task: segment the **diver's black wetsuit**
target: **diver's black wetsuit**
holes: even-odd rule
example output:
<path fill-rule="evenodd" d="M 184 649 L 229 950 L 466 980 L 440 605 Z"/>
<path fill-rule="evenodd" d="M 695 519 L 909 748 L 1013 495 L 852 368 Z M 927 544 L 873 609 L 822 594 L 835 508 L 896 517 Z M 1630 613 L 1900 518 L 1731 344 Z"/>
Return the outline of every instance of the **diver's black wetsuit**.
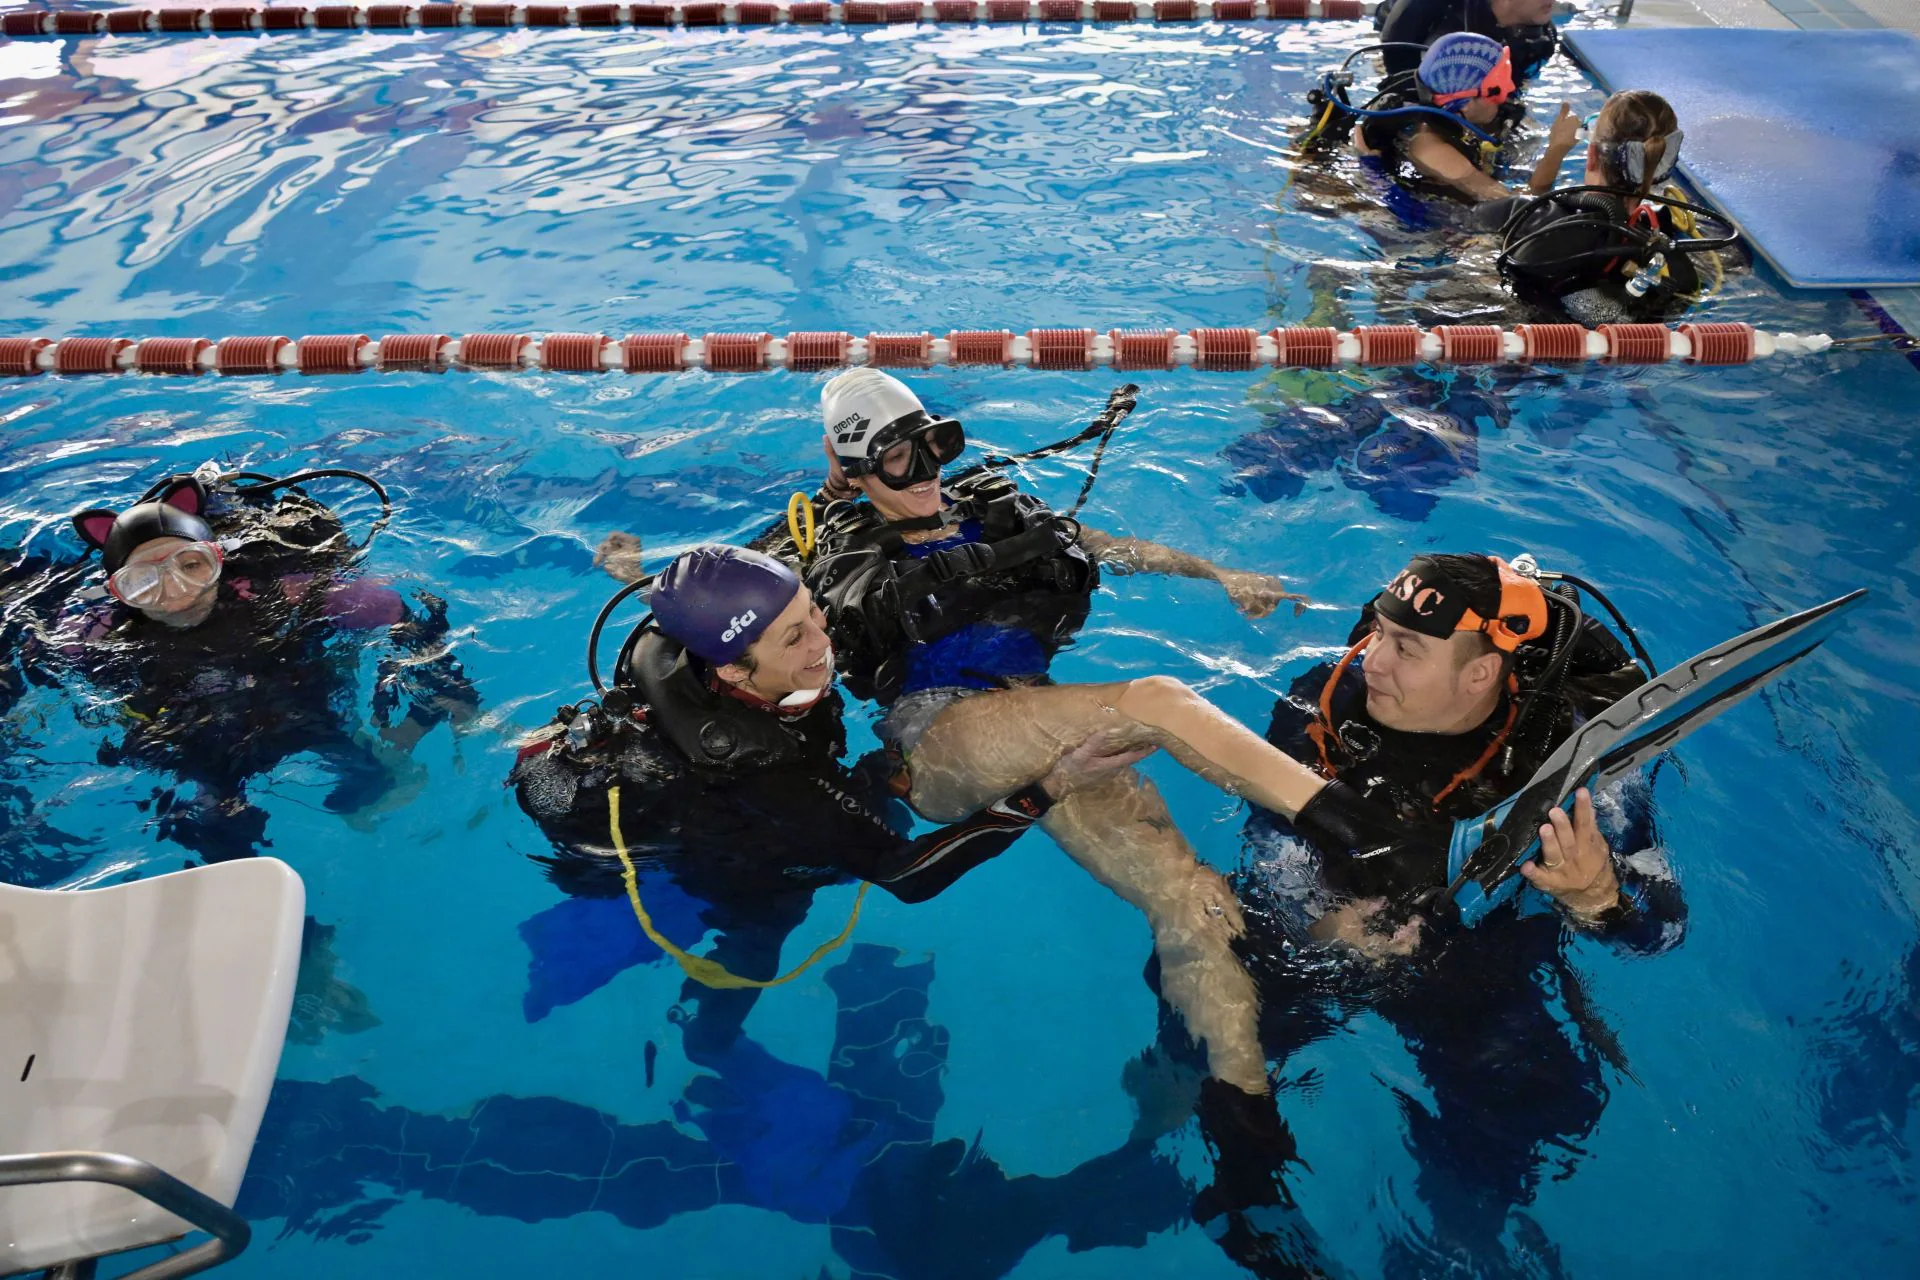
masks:
<path fill-rule="evenodd" d="M 396 651 L 382 659 L 372 710 L 383 729 L 404 700 L 413 730 L 422 731 L 477 705 L 472 688 L 444 643 L 448 630 L 441 601 L 419 592 L 425 614 L 415 614 L 393 589 L 370 581 L 337 582 L 324 573 L 288 573 L 285 561 L 255 567 L 244 548 L 227 562 L 211 614 L 195 627 L 172 628 L 110 599 L 70 602 L 68 615 L 35 644 L 53 666 L 71 668 L 112 700 L 109 723 L 125 726 L 119 740 L 101 744 L 104 764 L 131 764 L 196 784 L 200 793 L 189 802 L 166 791 L 158 800 L 161 834 L 213 861 L 250 855 L 264 839 L 265 813 L 245 801 L 246 784 L 293 755 L 312 753 L 323 758 L 337 783 L 323 800 L 328 810 L 353 813 L 379 798 L 393 781 L 356 724 L 358 644 L 339 644 L 343 634 L 384 627 Z"/>
<path fill-rule="evenodd" d="M 709 956 L 739 976 L 763 980 L 776 976 L 782 941 L 806 916 L 815 889 L 857 878 L 877 884 L 905 902 L 924 902 L 1011 845 L 1051 803 L 1037 785 L 949 826 L 910 839 L 901 832 L 904 814 L 889 798 L 883 769 L 841 766 L 845 745 L 842 699 L 836 690 L 798 715 L 733 695 L 673 641 L 650 629 L 635 649 L 628 687 L 643 700 L 623 722 L 592 711 L 550 728 L 521 754 L 511 776 L 522 805 L 555 844 L 555 857 L 544 860 L 554 881 L 576 895 L 607 896 L 624 892 L 610 837 L 610 790 L 619 786 L 622 834 L 633 857 L 699 901 L 701 922 L 720 934 Z M 749 990 L 716 991 L 689 983 L 685 994 L 701 1002 L 701 1017 L 687 1028 L 689 1056 L 724 1048 L 735 1036 L 757 993 Z"/>
<path fill-rule="evenodd" d="M 566 861 L 590 856 L 611 865 L 608 789 L 620 785 L 624 834 L 636 854 L 671 854 L 675 879 L 702 896 L 739 897 L 818 888 L 854 877 L 876 883 L 905 902 L 923 902 L 1007 847 L 1049 806 L 1046 792 L 1034 786 L 965 820 L 912 839 L 902 836 L 881 775 L 868 768 L 848 769 L 838 762 L 846 747 L 841 696 L 834 690 L 804 712 L 793 715 L 731 693 L 670 639 L 651 631 L 636 652 L 640 691 L 653 694 L 624 724 L 602 720 L 601 737 L 578 745 L 556 729 L 524 751 L 512 774 L 523 805 L 563 848 Z"/>
<path fill-rule="evenodd" d="M 1364 157 L 1361 172 L 1383 204 L 1409 227 L 1431 226 L 1434 200 L 1457 201 L 1466 197 L 1456 187 L 1427 177 L 1409 157 L 1409 146 L 1414 136 L 1424 129 L 1461 153 L 1472 165 L 1491 175 L 1498 162 L 1499 148 L 1476 135 L 1463 120 L 1422 111 L 1410 116 L 1369 119 L 1360 126 L 1367 147 L 1378 154 Z M 1369 109 L 1392 112 L 1407 107 L 1414 99 L 1400 92 L 1386 92 L 1374 99 Z M 1502 120 L 1481 131 L 1504 141 L 1510 125 Z"/>
<path fill-rule="evenodd" d="M 1489 37 L 1510 47 L 1516 82 L 1524 81 L 1536 75 L 1558 48 L 1558 34 L 1552 23 L 1506 27 L 1495 21 L 1489 0 L 1390 0 L 1377 11 L 1380 41 L 1427 46 L 1448 33 L 1467 32 Z M 1420 48 L 1390 47 L 1380 51 L 1389 75 L 1417 70 L 1423 54 Z"/>
<path fill-rule="evenodd" d="M 1307 851 L 1278 815 L 1257 810 L 1247 827 L 1256 862 L 1236 879 L 1250 919 L 1249 965 L 1264 1000 L 1263 1041 L 1278 1060 L 1334 1029 L 1350 1014 L 1372 1008 L 1400 1030 L 1433 1096 L 1432 1109 L 1403 1096 L 1411 1149 L 1419 1165 L 1418 1190 L 1433 1212 L 1442 1250 L 1470 1252 L 1472 1267 L 1490 1265 L 1510 1208 L 1528 1203 L 1550 1148 L 1571 1152 L 1597 1121 L 1607 1097 L 1602 1060 L 1624 1069 L 1617 1044 L 1586 1004 L 1580 981 L 1561 953 L 1567 925 L 1557 910 L 1523 916 L 1510 904 L 1468 930 L 1452 913 L 1413 900 L 1445 883 L 1445 845 L 1453 820 L 1476 816 L 1517 790 L 1580 717 L 1605 707 L 1645 678 L 1630 662 L 1609 672 L 1603 660 L 1568 680 L 1552 726 L 1505 760 L 1503 751 L 1435 806 L 1434 797 L 1477 761 L 1506 719 L 1506 700 L 1480 729 L 1456 735 L 1402 733 L 1380 726 L 1366 713 L 1363 677 L 1353 664 L 1328 699 L 1340 743 L 1322 732 L 1319 706 L 1333 668 L 1325 665 L 1299 678 L 1276 706 L 1268 740 L 1298 760 L 1321 767 L 1321 737 L 1336 777 L 1398 816 L 1422 836 L 1368 861 Z M 1306 933 L 1306 917 L 1333 900 L 1385 896 L 1394 914 L 1418 911 L 1427 922 L 1415 955 L 1376 967 L 1318 949 Z M 1672 880 L 1615 857 L 1625 905 L 1609 914 L 1595 934 L 1627 950 L 1649 955 L 1676 943 L 1684 926 L 1684 907 Z M 1641 812 L 1628 814 L 1623 845 L 1637 853 L 1650 845 L 1651 824 Z M 1424 1271 L 1430 1263 L 1408 1257 L 1388 1269 Z"/>
<path fill-rule="evenodd" d="M 806 582 L 825 609 L 849 690 L 890 707 L 906 695 L 942 696 L 1044 682 L 1050 661 L 1083 625 L 1100 574 L 1079 544 L 1079 524 L 1054 512 L 998 472 L 976 469 L 942 485 L 949 505 L 938 517 L 886 523 L 865 499 L 830 505 L 820 528 L 818 549 L 806 568 Z M 909 545 L 903 536 L 912 532 L 939 532 L 936 539 Z"/>

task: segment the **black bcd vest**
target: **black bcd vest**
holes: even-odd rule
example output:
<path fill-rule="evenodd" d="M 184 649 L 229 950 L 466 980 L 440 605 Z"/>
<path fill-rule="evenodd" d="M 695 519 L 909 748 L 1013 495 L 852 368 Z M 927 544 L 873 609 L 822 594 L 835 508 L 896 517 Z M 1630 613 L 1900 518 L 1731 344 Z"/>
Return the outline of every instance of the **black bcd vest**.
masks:
<path fill-rule="evenodd" d="M 824 514 L 816 554 L 805 570 L 807 582 L 827 614 L 843 682 L 854 696 L 891 702 L 904 679 L 909 647 L 932 642 L 964 626 L 995 619 L 1030 632 L 1052 651 L 1069 642 L 1086 618 L 1099 570 L 1078 543 L 1079 525 L 1019 489 L 999 472 L 983 470 L 959 477 L 944 488 L 952 505 L 936 520 L 886 524 L 866 501 L 834 503 Z M 967 519 L 980 523 L 982 540 L 912 558 L 902 535 L 920 528 L 957 528 Z"/>

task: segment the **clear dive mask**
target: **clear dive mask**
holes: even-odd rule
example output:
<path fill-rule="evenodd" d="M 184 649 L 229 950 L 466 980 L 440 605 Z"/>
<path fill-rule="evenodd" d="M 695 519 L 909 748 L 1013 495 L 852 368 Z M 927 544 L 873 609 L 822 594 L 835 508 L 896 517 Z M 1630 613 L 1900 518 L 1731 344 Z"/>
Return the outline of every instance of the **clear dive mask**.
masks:
<path fill-rule="evenodd" d="M 127 563 L 108 578 L 108 588 L 117 599 L 135 608 L 151 608 L 163 602 L 168 584 L 183 593 L 197 593 L 213 585 L 221 576 L 223 553 L 218 544 L 203 541 L 188 543 L 161 559 Z"/>

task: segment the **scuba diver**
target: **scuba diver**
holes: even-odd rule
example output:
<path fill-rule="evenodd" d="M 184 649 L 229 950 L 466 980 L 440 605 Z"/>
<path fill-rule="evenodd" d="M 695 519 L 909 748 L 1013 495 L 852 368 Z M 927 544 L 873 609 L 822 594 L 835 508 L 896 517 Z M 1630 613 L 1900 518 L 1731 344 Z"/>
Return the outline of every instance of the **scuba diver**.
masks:
<path fill-rule="evenodd" d="M 1497 40 L 1508 49 L 1516 80 L 1522 83 L 1536 76 L 1560 46 L 1552 20 L 1553 0 L 1385 0 L 1374 13 L 1387 73 L 1392 77 L 1413 71 L 1420 62 L 1418 51 L 1453 33 L 1471 33 Z"/>
<path fill-rule="evenodd" d="M 1738 243 L 1740 232 L 1721 216 L 1684 200 L 1672 186 L 1662 194 L 1654 189 L 1675 171 L 1684 135 L 1672 107 L 1657 94 L 1639 89 L 1613 94 L 1592 121 L 1582 184 L 1535 196 L 1514 196 L 1485 203 L 1475 210 L 1475 222 L 1501 236 L 1499 272 L 1518 297 L 1589 326 L 1618 321 L 1665 321 L 1679 316 L 1703 290 L 1695 255 L 1705 256 L 1718 268 L 1718 251 Z M 1700 236 L 1700 218 L 1718 223 L 1725 234 L 1710 238 Z"/>
<path fill-rule="evenodd" d="M 215 862 L 250 855 L 265 841 L 266 813 L 246 800 L 247 783 L 295 754 L 318 754 L 336 781 L 323 803 L 333 813 L 361 813 L 395 786 L 388 762 L 353 724 L 354 673 L 359 647 L 333 644 L 343 634 L 384 628 L 395 650 L 381 658 L 372 708 L 389 755 L 407 752 L 438 723 L 463 724 L 477 713 L 477 697 L 449 648 L 444 602 L 421 591 L 419 614 L 387 585 L 346 575 L 367 544 L 354 545 L 339 518 L 299 487 L 315 479 L 338 476 L 364 482 L 382 499 L 384 527 L 391 506 L 378 483 L 357 472 L 326 468 L 279 479 L 254 472 L 224 473 L 209 463 L 190 475 L 171 475 L 122 512 L 94 508 L 72 517 L 80 538 L 101 553 L 104 586 L 77 590 L 79 574 L 67 572 L 29 636 L 29 680 L 47 684 L 65 667 L 101 690 L 109 723 L 125 726 L 122 739 L 101 745 L 101 763 L 136 765 L 195 784 L 191 799 L 169 788 L 156 796 L 159 833 Z"/>
<path fill-rule="evenodd" d="M 721 934 L 708 962 L 725 971 L 720 988 L 706 986 L 690 961 L 686 998 L 698 1002 L 702 1015 L 686 1029 L 694 1060 L 731 1044 L 762 985 L 775 978 L 782 942 L 807 914 L 815 889 L 859 878 L 911 903 L 926 901 L 1007 848 L 1071 789 L 1141 759 L 1142 748 L 1111 749 L 1093 735 L 1040 779 L 1012 789 L 952 824 L 913 839 L 900 834 L 884 769 L 839 764 L 846 747 L 842 698 L 833 687 L 834 655 L 811 594 L 789 566 L 755 550 L 708 544 L 683 553 L 657 575 L 641 575 L 634 564 L 612 566 L 630 581 L 595 622 L 591 650 L 613 606 L 647 585 L 650 612 L 622 645 L 610 688 L 601 688 L 596 660 L 588 668 L 600 697 L 566 707 L 522 748 L 509 778 L 521 805 L 554 844 L 553 857 L 540 859 L 555 884 L 584 897 L 623 895 L 633 865 L 626 842 L 668 881 L 647 893 Z"/>
<path fill-rule="evenodd" d="M 1228 571 L 1158 544 L 1101 533 L 1047 507 L 987 465 L 942 478 L 967 444 L 959 421 L 931 415 L 904 383 L 866 367 L 837 375 L 821 392 L 832 491 L 859 494 L 827 506 L 812 544 L 796 539 L 848 689 L 886 708 L 877 730 L 897 765 L 896 788 L 929 821 L 948 821 L 1046 774 L 1068 749 L 1105 729 L 1115 743 L 1159 747 L 1210 783 L 1297 815 L 1325 782 L 1174 679 L 1154 676 L 1105 685 L 1056 685 L 1047 676 L 1052 659 L 1083 624 L 1101 567 L 1120 572 L 1160 572 L 1220 580 L 1246 612 L 1258 615 L 1291 596 L 1277 579 Z M 1199 861 L 1151 784 L 1129 768 L 1063 798 L 1040 821 L 1047 833 L 1097 880 L 1147 915 L 1165 996 L 1207 1061 L 1199 1102 L 1202 1130 L 1216 1150 L 1215 1179 L 1194 1206 L 1203 1222 L 1227 1215 L 1221 1238 L 1231 1254 L 1275 1273 L 1299 1274 L 1320 1252 L 1282 1180 L 1295 1148 L 1274 1107 L 1258 1034 L 1255 990 L 1234 948 L 1245 929 L 1225 879 Z M 1255 1228 L 1250 1210 L 1277 1210 L 1277 1226 Z"/>
<path fill-rule="evenodd" d="M 1403 178 L 1478 202 L 1502 198 L 1511 193 L 1491 174 L 1519 116 L 1511 51 L 1497 41 L 1481 35 L 1458 33 L 1441 37 L 1422 56 L 1416 70 L 1388 77 L 1365 106 L 1353 107 L 1346 91 L 1352 80 L 1345 68 L 1359 51 L 1309 95 L 1310 108 L 1320 115 L 1303 143 L 1348 135 L 1365 165 L 1396 181 Z M 1529 175 L 1528 190 L 1539 195 L 1552 190 L 1563 160 L 1576 144 L 1579 122 L 1565 102 L 1550 129 L 1546 148 Z"/>
<path fill-rule="evenodd" d="M 1155 677 L 1112 686 L 1053 686 L 1046 675 L 1053 658 L 1085 622 L 1101 568 L 1220 579 L 1246 611 L 1259 615 L 1292 596 L 1277 579 L 1231 571 L 1155 543 L 1105 534 L 1053 511 L 996 469 L 980 466 L 945 481 L 941 469 L 964 451 L 967 437 L 957 419 L 931 416 L 909 387 L 878 369 L 855 369 L 837 376 L 821 392 L 830 461 L 829 490 L 861 495 L 827 505 L 804 568 L 821 605 L 847 690 L 887 709 L 876 730 L 897 764 L 897 786 L 923 818 L 945 822 L 1046 773 L 1062 752 L 1104 728 L 1136 745 L 1162 746 L 1208 778 L 1252 786 L 1295 811 L 1316 782 L 1176 681 Z M 1062 801 L 1041 823 L 1069 853 L 1138 907 L 1192 964 L 1173 981 L 1187 1016 L 1206 1024 L 1245 1010 L 1227 940 L 1236 928 L 1224 915 L 1225 884 L 1204 869 L 1168 821 L 1157 793 L 1129 771 Z M 1266 1079 L 1249 1036 L 1223 1023 L 1201 1031 L 1218 1077 L 1263 1092 Z"/>
<path fill-rule="evenodd" d="M 589 649 L 620 600 L 648 587 L 649 616 L 630 632 L 604 688 L 594 659 L 588 672 L 599 696 L 566 708 L 522 749 L 510 777 L 520 803 L 555 846 L 541 862 L 570 899 L 524 923 L 519 932 L 532 950 L 528 1020 L 584 995 L 624 968 L 673 956 L 689 975 L 669 1020 L 678 1026 L 686 1059 L 702 1070 L 675 1111 L 681 1122 L 652 1127 L 686 1147 L 700 1131 L 729 1178 L 666 1179 L 646 1211 L 658 1218 L 713 1203 L 723 1181 L 760 1206 L 850 1228 L 836 1244 L 869 1275 L 929 1275 L 922 1255 L 940 1252 L 933 1236 L 959 1231 L 985 1247 L 953 1273 L 991 1277 L 1049 1231 L 1085 1236 L 1070 1191 L 1101 1186 L 1152 1195 L 1163 1228 L 1172 1169 L 1144 1143 L 1131 1142 L 1064 1181 L 1011 1178 L 977 1151 L 960 1161 L 931 1138 L 946 1041 L 933 1042 L 922 1017 L 933 961 L 896 969 L 885 949 L 857 943 L 824 979 L 845 1001 L 828 1077 L 777 1059 L 743 1031 L 761 990 L 777 984 L 781 948 L 820 888 L 859 878 L 911 903 L 926 901 L 1007 848 L 1072 788 L 1140 759 L 1142 750 L 1110 751 L 1095 737 L 1036 783 L 917 839 L 901 834 L 883 770 L 839 764 L 847 742 L 822 615 L 792 568 L 755 550 L 707 544 L 682 553 L 656 575 L 643 573 L 632 541 L 614 538 L 602 561 L 628 584 L 600 614 Z M 904 1186 L 943 1208 L 934 1223 L 917 1209 L 908 1223 L 889 1207 Z M 716 940 L 697 958 L 677 946 L 712 932 Z M 1127 1243 L 1139 1226 L 1099 1232 L 1108 1243 Z M 801 973 L 846 938 L 849 929 L 786 976 Z M 655 1046 L 645 1056 L 650 1085 Z"/>
<path fill-rule="evenodd" d="M 1645 788 L 1606 801 L 1623 815 L 1622 857 L 1612 853 L 1587 790 L 1579 790 L 1571 815 L 1555 807 L 1539 830 L 1541 854 L 1519 868 L 1531 888 L 1529 911 L 1502 909 L 1469 926 L 1446 899 L 1453 823 L 1480 814 L 1519 790 L 1576 724 L 1643 685 L 1653 666 L 1579 606 L 1579 587 L 1606 603 L 1588 583 L 1483 555 L 1417 555 L 1363 611 L 1344 658 L 1303 675 L 1276 704 L 1269 740 L 1332 781 L 1295 820 L 1257 811 L 1247 826 L 1254 861 L 1236 879 L 1252 934 L 1248 953 L 1265 1006 L 1264 1045 L 1278 1061 L 1370 1008 L 1400 1030 L 1432 1094 L 1431 1107 L 1405 1102 L 1419 1192 L 1432 1211 L 1439 1250 L 1466 1254 L 1470 1272 L 1491 1265 L 1511 1209 L 1529 1202 L 1549 1150 L 1569 1149 L 1595 1125 L 1607 1096 L 1601 1061 L 1625 1069 L 1617 1044 L 1592 1012 L 1562 946 L 1570 930 L 1646 956 L 1676 945 L 1684 929 L 1684 906 L 1651 837 Z M 1387 1272 L 1431 1273 L 1435 1258 L 1401 1259 Z"/>

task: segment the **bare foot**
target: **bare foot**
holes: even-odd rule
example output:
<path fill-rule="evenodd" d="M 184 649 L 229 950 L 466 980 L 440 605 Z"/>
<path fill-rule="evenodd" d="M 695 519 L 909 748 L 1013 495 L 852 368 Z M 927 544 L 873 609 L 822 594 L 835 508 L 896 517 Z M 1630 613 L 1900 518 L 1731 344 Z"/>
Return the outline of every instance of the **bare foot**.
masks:
<path fill-rule="evenodd" d="M 1347 902 L 1329 912 L 1313 925 L 1311 933 L 1317 940 L 1343 943 L 1374 963 L 1382 963 L 1391 957 L 1405 957 L 1417 950 L 1422 940 L 1424 919 L 1414 916 L 1389 932 L 1380 927 L 1385 923 L 1378 918 L 1387 904 L 1383 898 L 1370 898 Z"/>

